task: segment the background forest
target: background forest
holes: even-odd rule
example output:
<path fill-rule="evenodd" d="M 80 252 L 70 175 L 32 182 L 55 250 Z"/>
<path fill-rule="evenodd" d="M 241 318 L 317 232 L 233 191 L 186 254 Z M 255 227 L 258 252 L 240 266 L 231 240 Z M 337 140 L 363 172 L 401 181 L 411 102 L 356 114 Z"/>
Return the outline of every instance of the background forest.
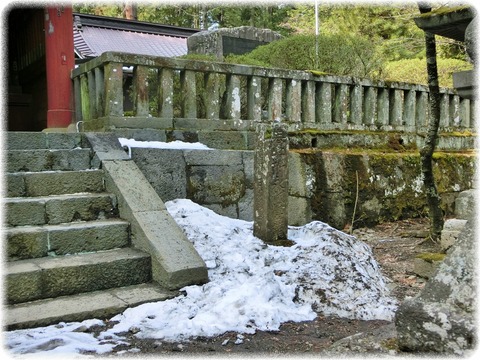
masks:
<path fill-rule="evenodd" d="M 253 26 L 275 30 L 285 37 L 281 40 L 258 48 L 248 54 L 240 56 L 229 56 L 225 61 L 230 62 L 270 67 L 304 70 L 315 70 L 323 73 L 427 84 L 426 76 L 425 43 L 423 31 L 415 25 L 413 18 L 420 14 L 416 3 L 384 5 L 345 3 L 330 3 L 319 5 L 319 35 L 317 40 L 315 34 L 315 12 L 313 0 L 310 4 L 271 2 L 258 6 L 246 4 L 237 6 L 226 3 L 180 3 L 176 4 L 140 3 L 133 5 L 134 15 L 138 20 L 205 30 L 220 27 Z M 462 44 L 453 40 L 437 36 L 437 56 L 440 86 L 452 87 L 452 72 L 471 69 L 471 65 Z M 123 3 L 113 4 L 88 3 L 75 5 L 73 9 L 77 12 L 116 17 L 125 17 L 126 9 L 131 10 L 133 6 Z"/>

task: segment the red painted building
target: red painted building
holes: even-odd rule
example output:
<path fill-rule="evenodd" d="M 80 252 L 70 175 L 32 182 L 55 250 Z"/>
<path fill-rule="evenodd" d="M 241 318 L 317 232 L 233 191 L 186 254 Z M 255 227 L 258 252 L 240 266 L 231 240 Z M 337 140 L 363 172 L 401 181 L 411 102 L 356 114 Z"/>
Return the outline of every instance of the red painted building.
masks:
<path fill-rule="evenodd" d="M 46 7 L 13 7 L 8 10 L 8 22 L 7 26 L 8 40 L 8 66 L 7 131 L 41 131 L 47 128 L 65 128 L 72 123 L 74 114 L 73 87 L 70 75 L 76 61 L 84 61 L 98 56 L 105 51 L 115 51 L 162 56 L 179 56 L 187 53 L 186 39 L 199 30 L 122 19 L 72 13 L 71 6 L 60 6 Z"/>

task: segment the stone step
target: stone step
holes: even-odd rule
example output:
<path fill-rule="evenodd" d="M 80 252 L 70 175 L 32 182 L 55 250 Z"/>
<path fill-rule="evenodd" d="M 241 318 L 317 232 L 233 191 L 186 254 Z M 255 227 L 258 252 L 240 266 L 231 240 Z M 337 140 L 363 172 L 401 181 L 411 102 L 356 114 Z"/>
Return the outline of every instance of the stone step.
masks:
<path fill-rule="evenodd" d="M 65 223 L 75 221 L 88 221 L 100 219 L 111 218 L 117 215 L 116 197 L 114 195 L 105 193 L 80 193 L 76 194 L 70 194 L 54 195 L 42 197 L 23 197 L 7 198 L 5 202 L 6 218 L 7 225 L 13 226 L 56 224 Z"/>
<path fill-rule="evenodd" d="M 108 219 L 95 221 L 67 223 L 55 225 L 35 226 L 26 226 L 7 228 L 5 231 L 7 244 L 6 249 L 7 260 L 12 261 L 39 258 L 49 256 L 55 256 L 88 252 L 104 251 L 112 249 L 125 247 L 130 245 L 129 235 L 130 225 L 128 222 L 118 219 Z"/>
<path fill-rule="evenodd" d="M 104 174 L 102 170 L 97 169 L 93 170 L 71 171 L 26 172 L 6 173 L 6 197 L 33 197 L 55 195 L 79 193 L 92 192 L 104 192 Z"/>
<path fill-rule="evenodd" d="M 89 143 L 82 133 L 59 133 L 37 132 L 9 132 L 6 133 L 6 148 L 9 150 L 42 149 L 67 149 L 84 148 L 89 147 Z"/>
<path fill-rule="evenodd" d="M 58 170 L 65 171 L 80 170 L 89 169 L 96 166 L 92 162 L 92 153 L 90 149 L 82 148 L 76 149 L 48 149 L 26 150 L 8 150 L 6 155 L 7 163 L 6 172 L 27 172 L 54 171 Z"/>
<path fill-rule="evenodd" d="M 65 296 L 52 299 L 45 299 L 8 306 L 5 313 L 5 323 L 7 330 L 11 330 L 44 326 L 65 322 L 81 321 L 94 318 L 103 319 L 107 319 L 122 312 L 127 308 L 137 306 L 149 302 L 155 302 L 165 300 L 177 296 L 177 292 L 165 290 L 155 283 L 146 283 L 143 284 L 79 294 L 70 296 Z"/>
<path fill-rule="evenodd" d="M 7 263 L 5 278 L 5 288 L 7 304 L 17 304 L 31 301 L 81 293 L 139 284 L 151 281 L 151 263 L 149 255 L 141 251 L 130 248 L 124 248 L 100 252 L 56 257 L 46 257 L 42 258 L 16 261 Z"/>

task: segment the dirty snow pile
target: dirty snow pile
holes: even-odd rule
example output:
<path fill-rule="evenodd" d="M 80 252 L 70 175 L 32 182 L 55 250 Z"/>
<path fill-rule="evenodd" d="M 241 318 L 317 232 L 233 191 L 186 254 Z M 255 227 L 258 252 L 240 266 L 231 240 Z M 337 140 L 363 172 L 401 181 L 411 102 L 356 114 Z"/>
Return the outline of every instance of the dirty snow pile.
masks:
<path fill-rule="evenodd" d="M 315 310 L 323 314 L 367 320 L 379 319 L 392 320 L 397 304 L 389 295 L 386 283 L 368 246 L 355 238 L 316 221 L 301 227 L 290 227 L 288 233 L 289 239 L 296 243 L 290 247 L 268 246 L 253 236 L 253 223 L 224 217 L 189 200 L 180 199 L 165 203 L 167 208 L 205 261 L 209 271 L 209 283 L 198 286 L 188 286 L 182 289 L 182 295 L 163 302 L 145 304 L 129 309 L 110 320 L 119 322 L 96 338 L 86 333 L 72 335 L 71 330 L 83 324 L 66 325 L 64 334 L 55 326 L 44 328 L 15 331 L 7 333 L 8 345 L 14 353 L 34 352 L 43 343 L 57 339 L 63 340 L 51 351 L 60 352 L 78 352 L 82 349 L 99 353 L 111 351 L 115 344 L 126 341 L 121 332 L 134 332 L 139 338 L 156 338 L 165 341 L 177 341 L 199 336 L 216 336 L 228 331 L 251 334 L 258 330 L 278 330 L 282 322 L 313 320 L 316 315 Z"/>

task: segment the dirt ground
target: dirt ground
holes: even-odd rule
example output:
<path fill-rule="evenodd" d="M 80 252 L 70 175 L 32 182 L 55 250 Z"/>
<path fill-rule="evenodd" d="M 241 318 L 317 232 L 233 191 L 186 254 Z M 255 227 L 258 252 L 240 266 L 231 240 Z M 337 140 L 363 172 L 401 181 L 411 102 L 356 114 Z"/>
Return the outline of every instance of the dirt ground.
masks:
<path fill-rule="evenodd" d="M 279 331 L 269 332 L 258 331 L 254 335 L 245 334 L 241 335 L 229 332 L 214 338 L 197 338 L 186 342 L 176 343 L 164 342 L 154 339 L 137 339 L 134 334 L 127 334 L 130 345 L 119 345 L 109 356 L 125 355 L 139 357 L 180 355 L 225 356 L 229 354 L 273 356 L 286 355 L 295 356 L 319 353 L 329 355 L 347 352 L 351 355 L 387 353 L 391 355 L 399 353 L 396 343 L 394 324 L 387 321 L 365 321 L 344 319 L 336 317 L 327 317 L 319 313 L 315 320 L 306 322 L 283 324 Z M 401 302 L 407 297 L 413 297 L 424 287 L 426 280 L 415 275 L 413 271 L 413 260 L 419 252 L 438 252 L 438 246 L 429 240 L 425 241 L 429 222 L 425 219 L 416 219 L 382 224 L 374 228 L 354 230 L 354 235 L 371 246 L 375 257 L 380 265 L 385 276 L 392 281 L 389 284 L 393 296 Z M 374 341 L 353 341 L 358 337 L 370 336 Z"/>

